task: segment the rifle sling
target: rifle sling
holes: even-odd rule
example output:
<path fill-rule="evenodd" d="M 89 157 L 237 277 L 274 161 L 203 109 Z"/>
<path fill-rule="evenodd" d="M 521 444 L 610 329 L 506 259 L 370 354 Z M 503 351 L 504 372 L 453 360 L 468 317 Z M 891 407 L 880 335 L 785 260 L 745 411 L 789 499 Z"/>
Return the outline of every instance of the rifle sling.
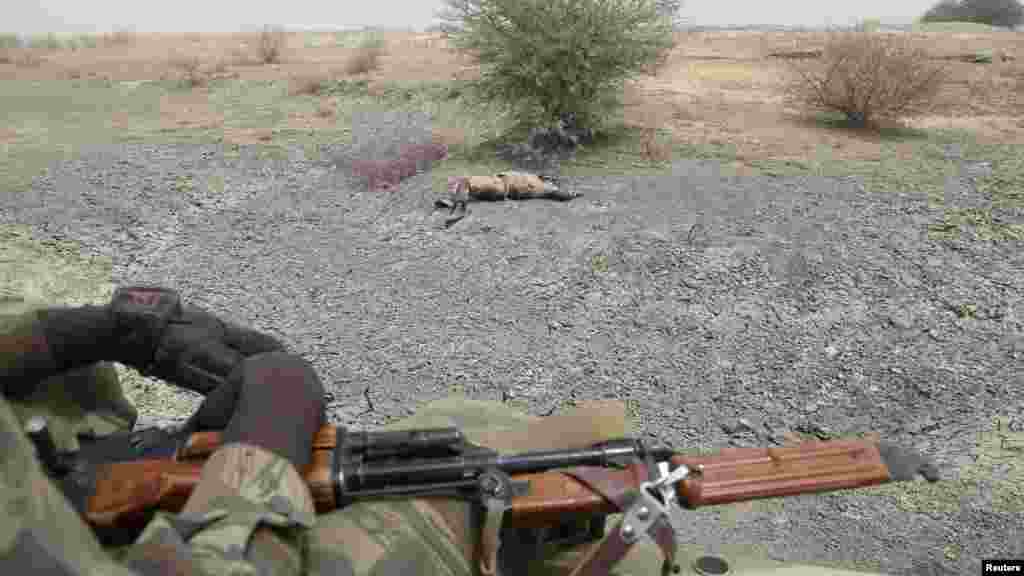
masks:
<path fill-rule="evenodd" d="M 628 483 L 614 480 L 605 468 L 584 466 L 576 467 L 561 471 L 583 484 L 615 505 L 620 512 L 625 513 L 637 499 L 639 484 L 648 477 L 647 466 L 637 461 L 629 469 L 633 472 L 634 482 Z M 639 538 L 628 542 L 623 539 L 620 528 L 624 518 L 596 545 L 590 549 L 578 565 L 571 571 L 571 576 L 603 576 L 609 574 L 611 570 L 628 552 L 631 547 Z M 666 573 L 675 563 L 676 543 L 674 531 L 666 518 L 660 517 L 649 526 L 646 532 L 659 547 L 665 560 L 663 572 Z"/>

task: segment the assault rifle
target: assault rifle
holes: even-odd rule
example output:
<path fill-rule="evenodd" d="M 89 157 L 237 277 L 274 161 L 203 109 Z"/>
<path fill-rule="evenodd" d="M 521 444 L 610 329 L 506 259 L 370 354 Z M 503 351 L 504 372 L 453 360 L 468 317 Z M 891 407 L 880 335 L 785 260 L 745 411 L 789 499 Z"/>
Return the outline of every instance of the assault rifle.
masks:
<path fill-rule="evenodd" d="M 449 495 L 470 498 L 482 504 L 486 513 L 483 543 L 496 549 L 502 524 L 514 529 L 557 529 L 577 539 L 590 540 L 604 537 L 606 515 L 623 512 L 624 518 L 605 540 L 610 543 L 603 552 L 595 550 L 588 561 L 595 566 L 621 556 L 641 535 L 648 534 L 672 557 L 675 538 L 670 538 L 679 516 L 670 513 L 677 504 L 689 509 L 755 499 L 870 486 L 894 480 L 887 461 L 890 453 L 867 439 L 816 441 L 771 448 L 731 448 L 712 455 L 693 456 L 678 454 L 663 444 L 623 438 L 577 449 L 502 454 L 470 444 L 456 427 L 402 431 L 358 432 L 327 425 L 316 433 L 311 464 L 303 471 L 319 513 L 365 499 Z M 72 504 L 107 543 L 116 543 L 111 534 L 136 534 L 155 509 L 178 512 L 198 483 L 204 460 L 222 444 L 220 432 L 203 432 L 151 451 L 140 459 L 129 450 L 118 456 L 112 446 L 125 446 L 125 438 L 109 437 L 85 446 L 72 462 L 48 449 L 44 423 L 30 421 L 28 430 L 45 465 L 54 473 Z M 138 444 L 138 432 L 129 437 L 129 444 Z"/>

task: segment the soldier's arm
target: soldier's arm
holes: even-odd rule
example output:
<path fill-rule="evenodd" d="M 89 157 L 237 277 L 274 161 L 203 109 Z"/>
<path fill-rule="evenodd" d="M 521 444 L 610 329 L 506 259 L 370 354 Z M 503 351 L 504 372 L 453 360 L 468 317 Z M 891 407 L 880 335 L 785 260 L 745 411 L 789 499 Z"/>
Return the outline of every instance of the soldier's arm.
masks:
<path fill-rule="evenodd" d="M 226 445 L 213 454 L 204 467 L 201 479 L 182 512 L 176 515 L 158 513 L 139 537 L 138 541 L 121 555 L 120 560 L 128 568 L 142 575 L 183 574 L 223 574 L 237 571 L 288 576 L 302 574 L 303 561 L 302 532 L 312 527 L 315 517 L 312 498 L 304 481 L 289 461 L 271 452 L 249 444 L 234 443 Z"/>
<path fill-rule="evenodd" d="M 159 516 L 145 530 L 137 547 L 124 559 L 137 569 L 153 566 L 169 567 L 184 562 L 196 564 L 202 573 L 216 574 L 235 573 L 234 567 L 254 566 L 258 573 L 279 575 L 300 574 L 303 564 L 302 532 L 315 522 L 314 503 L 307 484 L 298 471 L 307 465 L 311 457 L 313 437 L 324 421 L 323 387 L 311 365 L 300 357 L 282 352 L 272 352 L 249 357 L 229 376 L 227 384 L 238 389 L 236 410 L 224 430 L 225 445 L 211 456 L 204 466 L 198 483 L 181 513 L 176 516 Z M 181 547 L 188 542 L 188 555 Z"/>

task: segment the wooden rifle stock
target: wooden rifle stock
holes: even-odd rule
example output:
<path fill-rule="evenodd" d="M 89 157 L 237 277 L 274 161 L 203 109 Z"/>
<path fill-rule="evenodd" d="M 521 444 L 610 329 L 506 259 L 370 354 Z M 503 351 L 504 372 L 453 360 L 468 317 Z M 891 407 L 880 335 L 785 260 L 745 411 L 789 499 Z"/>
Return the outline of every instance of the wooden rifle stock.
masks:
<path fill-rule="evenodd" d="M 876 444 L 868 440 L 846 439 L 822 442 L 815 441 L 774 448 L 728 448 L 716 454 L 697 456 L 676 455 L 671 458 L 672 468 L 685 464 L 691 471 L 690 475 L 676 486 L 680 504 L 690 508 L 756 499 L 870 486 L 892 480 Z M 193 434 L 173 460 L 149 460 L 104 464 L 97 471 L 95 489 L 87 502 L 86 518 L 96 526 L 109 527 L 129 524 L 154 508 L 175 512 L 181 509 L 199 479 L 204 460 L 222 444 L 219 431 Z M 554 471 L 515 475 L 516 481 L 529 480 L 529 492 L 513 499 L 511 508 L 506 514 L 511 524 L 521 527 L 538 527 L 559 524 L 566 514 L 610 514 L 618 512 L 611 503 L 570 476 Z M 304 474 L 319 513 L 337 509 L 332 474 L 336 429 L 326 425 L 317 434 L 313 442 L 314 455 Z M 608 480 L 634 487 L 647 480 L 642 467 L 631 466 L 625 469 L 606 469 Z"/>

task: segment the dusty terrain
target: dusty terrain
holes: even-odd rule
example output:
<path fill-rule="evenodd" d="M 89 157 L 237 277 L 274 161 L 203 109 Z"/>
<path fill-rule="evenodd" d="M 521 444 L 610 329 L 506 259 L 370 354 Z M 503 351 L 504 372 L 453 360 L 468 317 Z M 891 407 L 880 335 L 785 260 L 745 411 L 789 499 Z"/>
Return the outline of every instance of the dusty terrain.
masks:
<path fill-rule="evenodd" d="M 429 207 L 437 190 L 434 174 L 420 174 L 388 194 L 367 191 L 329 160 L 376 141 L 384 151 L 398 141 L 443 131 L 456 139 L 472 127 L 374 109 L 350 115 L 341 96 L 263 98 L 270 85 L 308 76 L 334 78 L 353 48 L 330 33 L 293 35 L 281 65 L 243 65 L 246 36 L 140 36 L 134 45 L 44 54 L 38 66 L 0 65 L 0 83 L 23 92 L 1 137 L 9 154 L 27 156 L 56 145 L 64 122 L 96 130 L 38 170 L 0 204 L 3 257 L 17 272 L 0 276 L 12 292 L 39 292 L 64 302 L 95 300 L 117 282 L 153 282 L 177 287 L 192 301 L 279 336 L 313 361 L 329 389 L 332 421 L 367 428 L 402 418 L 424 402 L 453 393 L 508 402 L 536 415 L 589 398 L 614 397 L 626 402 L 641 434 L 657 435 L 683 448 L 780 443 L 795 434 L 824 437 L 875 432 L 918 449 L 940 462 L 949 480 L 693 512 L 687 541 L 709 548 L 748 546 L 777 558 L 911 574 L 973 574 L 981 557 L 1024 556 L 1023 496 L 1024 270 L 1020 236 L 988 236 L 968 227 L 940 239 L 932 228 L 951 212 L 976 209 L 1009 231 L 1024 225 L 1019 171 L 1024 45 L 1017 34 L 925 36 L 937 58 L 983 49 L 1012 51 L 1019 59 L 985 65 L 950 62 L 955 74 L 933 116 L 913 121 L 921 129 L 956 127 L 972 131 L 960 142 L 841 131 L 797 114 L 782 98 L 786 65 L 768 53 L 817 47 L 821 34 L 719 32 L 684 35 L 665 70 L 629 88 L 625 120 L 632 125 L 661 128 L 672 143 L 715 153 L 701 161 L 678 157 L 656 169 L 601 162 L 587 174 L 565 179 L 586 195 L 565 205 L 539 202 L 474 206 L 465 222 L 444 231 Z M 464 76 L 474 72 L 435 36 L 394 33 L 369 89 L 384 94 L 392 85 Z M 182 419 L 199 399 L 158 383 L 131 377 L 130 391 L 148 424 Z M 56 122 L 28 107 L 41 100 L 32 83 L 54 92 L 73 86 L 75 98 L 121 98 L 91 111 L 53 97 L 70 110 Z M 163 88 L 148 82 L 180 77 L 179 61 L 191 55 L 224 81 L 188 90 Z M 263 149 L 284 134 L 329 132 L 342 123 L 347 137 L 324 148 L 288 142 L 274 155 Z M 766 163 L 828 164 L 830 174 L 771 174 L 762 169 Z M 214 142 L 170 142 L 163 139 L 206 130 Z M 37 261 L 50 258 L 54 276 L 82 278 L 77 289 L 47 275 Z M 865 178 L 855 164 L 883 174 L 906 169 L 906 179 Z M 132 131 L 134 141 L 105 141 L 109 132 Z M 340 110 L 335 117 L 316 112 L 326 102 Z"/>
<path fill-rule="evenodd" d="M 626 121 L 633 125 L 669 129 L 677 140 L 694 144 L 727 142 L 736 147 L 742 159 L 801 158 L 821 147 L 841 148 L 843 157 L 871 159 L 878 156 L 877 139 L 869 135 L 854 137 L 806 121 L 799 112 L 785 103 L 783 87 L 791 73 L 786 60 L 769 56 L 777 52 L 820 49 L 825 43 L 825 33 L 735 31 L 682 33 L 665 69 L 654 78 L 644 78 L 627 91 Z M 32 80 L 99 78 L 118 83 L 180 77 L 179 61 L 196 57 L 212 75 L 250 81 L 267 81 L 305 77 L 342 78 L 343 63 L 357 50 L 355 40 L 338 39 L 330 33 L 297 33 L 289 35 L 281 64 L 262 66 L 251 61 L 259 38 L 252 34 L 188 34 L 140 35 L 134 44 L 76 51 L 38 52 L 42 62 L 36 66 L 0 65 L 0 79 Z M 933 114 L 911 122 L 912 127 L 953 127 L 974 130 L 995 141 L 1024 142 L 1024 40 L 1018 32 L 988 33 L 913 33 L 935 58 L 950 58 L 983 50 L 993 50 L 998 61 L 984 66 L 950 60 L 952 76 Z M 379 69 L 369 74 L 371 84 L 408 83 L 470 77 L 474 70 L 466 59 L 451 51 L 446 40 L 438 34 L 393 32 L 380 34 L 387 40 L 387 51 Z M 224 120 L 209 108 L 203 90 L 167 95 L 159 104 L 168 126 L 216 125 Z M 320 122 L 313 116 L 293 119 L 294 124 L 315 129 Z M 1004 52 L 1016 59 L 1003 62 L 997 56 Z M 239 133 L 240 142 L 251 142 Z"/>

